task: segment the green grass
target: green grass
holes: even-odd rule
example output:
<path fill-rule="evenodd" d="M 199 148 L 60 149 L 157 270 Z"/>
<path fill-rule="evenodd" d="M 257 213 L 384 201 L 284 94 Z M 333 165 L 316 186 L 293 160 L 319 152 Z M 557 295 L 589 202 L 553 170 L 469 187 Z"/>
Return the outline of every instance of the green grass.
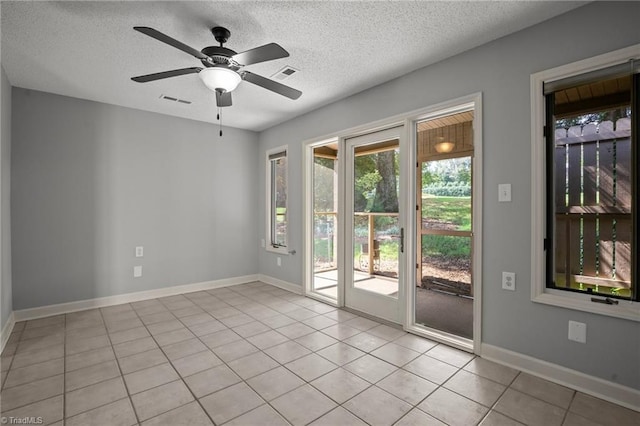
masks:
<path fill-rule="evenodd" d="M 469 258 L 471 251 L 471 238 L 469 237 L 446 236 L 442 235 L 422 235 L 422 255 L 441 256 L 447 258 Z"/>
<path fill-rule="evenodd" d="M 422 217 L 437 221 L 442 225 L 451 225 L 449 229 L 454 229 L 460 231 L 471 231 L 471 197 L 423 196 L 422 203 Z M 440 235 L 424 235 L 422 238 L 422 251 L 423 255 L 442 256 L 448 258 L 469 258 L 471 250 L 469 237 L 463 237 Z"/>
<path fill-rule="evenodd" d="M 470 212 L 471 204 L 471 197 L 453 197 L 423 196 L 422 201 L 422 217 L 436 219 L 444 223 L 449 223 L 455 225 L 456 230 L 471 231 L 471 216 Z"/>

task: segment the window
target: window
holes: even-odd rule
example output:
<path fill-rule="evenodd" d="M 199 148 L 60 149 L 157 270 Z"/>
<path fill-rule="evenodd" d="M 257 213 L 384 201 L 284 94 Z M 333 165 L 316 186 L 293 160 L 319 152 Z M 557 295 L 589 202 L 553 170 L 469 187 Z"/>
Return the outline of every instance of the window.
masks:
<path fill-rule="evenodd" d="M 268 248 L 286 252 L 287 240 L 287 150 L 281 148 L 270 152 L 267 155 L 268 160 L 267 167 L 268 179 L 268 238 L 269 246 Z"/>
<path fill-rule="evenodd" d="M 556 304 L 640 320 L 638 305 L 632 302 L 640 302 L 640 289 L 637 281 L 638 235 L 638 188 L 640 180 L 638 169 L 638 121 L 635 117 L 639 108 L 640 76 L 638 62 L 634 60 L 640 53 L 637 45 L 631 56 L 580 72 L 579 65 L 572 74 L 564 73 L 560 78 L 532 76 L 532 82 L 542 91 L 532 95 L 543 103 L 544 130 L 534 141 L 534 163 L 532 167 L 543 174 L 533 179 L 534 208 L 540 215 L 534 236 L 534 266 L 533 296 L 535 301 L 548 301 L 554 297 Z M 543 155 L 536 154 L 541 144 Z M 542 246 L 535 244 L 542 239 Z M 544 272 L 537 276 L 541 267 Z"/>

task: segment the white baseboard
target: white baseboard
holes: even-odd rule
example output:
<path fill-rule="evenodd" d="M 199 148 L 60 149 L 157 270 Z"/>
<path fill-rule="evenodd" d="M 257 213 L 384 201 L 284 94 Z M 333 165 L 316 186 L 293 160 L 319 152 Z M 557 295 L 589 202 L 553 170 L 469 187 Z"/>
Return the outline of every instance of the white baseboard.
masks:
<path fill-rule="evenodd" d="M 15 323 L 15 319 L 14 312 L 11 312 L 5 325 L 2 329 L 0 333 L 0 354 L 4 349 L 6 344 L 13 330 Z"/>
<path fill-rule="evenodd" d="M 35 319 L 55 315 L 96 308 L 134 302 L 186 293 L 225 287 L 257 281 L 259 281 L 259 274 L 250 275 L 190 284 L 181 285 L 145 291 L 124 294 L 58 304 L 19 310 L 13 312 L 14 320 L 21 321 Z"/>
<path fill-rule="evenodd" d="M 640 412 L 640 391 L 612 382 L 532 357 L 487 344 L 482 344 L 481 357 L 531 374 L 590 395 L 631 409 Z"/>
<path fill-rule="evenodd" d="M 259 274 L 259 281 L 266 283 L 294 293 L 301 295 L 303 294 L 303 290 L 302 286 L 298 285 L 285 281 L 275 278 L 263 274 Z"/>

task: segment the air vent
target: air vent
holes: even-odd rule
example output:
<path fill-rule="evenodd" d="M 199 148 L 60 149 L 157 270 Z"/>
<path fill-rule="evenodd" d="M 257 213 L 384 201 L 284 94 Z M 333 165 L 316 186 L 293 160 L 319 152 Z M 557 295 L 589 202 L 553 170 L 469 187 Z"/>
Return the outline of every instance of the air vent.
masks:
<path fill-rule="evenodd" d="M 280 81 L 286 80 L 295 74 L 299 73 L 299 70 L 290 66 L 286 66 L 282 68 L 277 72 L 271 76 L 274 79 Z"/>
<path fill-rule="evenodd" d="M 192 102 L 187 100 L 181 99 L 174 97 L 162 94 L 161 96 L 160 94 L 160 99 L 166 100 L 168 101 L 175 102 L 188 105 L 192 103 Z"/>

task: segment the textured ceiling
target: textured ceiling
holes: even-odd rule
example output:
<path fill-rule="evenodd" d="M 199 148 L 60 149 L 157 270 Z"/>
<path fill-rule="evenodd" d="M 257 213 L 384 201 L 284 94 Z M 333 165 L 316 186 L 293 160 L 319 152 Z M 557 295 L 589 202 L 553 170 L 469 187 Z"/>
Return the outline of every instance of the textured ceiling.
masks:
<path fill-rule="evenodd" d="M 215 98 L 195 74 L 142 84 L 130 81 L 132 76 L 201 65 L 195 58 L 133 30 L 132 26 L 150 26 L 198 50 L 216 43 L 209 30 L 212 26 L 225 26 L 232 32 L 226 46 L 238 52 L 275 41 L 289 51 L 291 57 L 247 67 L 249 71 L 269 77 L 287 64 L 302 71 L 283 82 L 304 92 L 295 102 L 244 81 L 233 93 L 234 106 L 223 109 L 223 125 L 259 131 L 324 105 L 573 9 L 585 2 L 470 1 L 338 2 L 265 2 L 92 2 L 1 2 L 2 62 L 11 85 L 215 123 Z M 191 101 L 191 106 L 160 99 L 162 94 Z"/>

